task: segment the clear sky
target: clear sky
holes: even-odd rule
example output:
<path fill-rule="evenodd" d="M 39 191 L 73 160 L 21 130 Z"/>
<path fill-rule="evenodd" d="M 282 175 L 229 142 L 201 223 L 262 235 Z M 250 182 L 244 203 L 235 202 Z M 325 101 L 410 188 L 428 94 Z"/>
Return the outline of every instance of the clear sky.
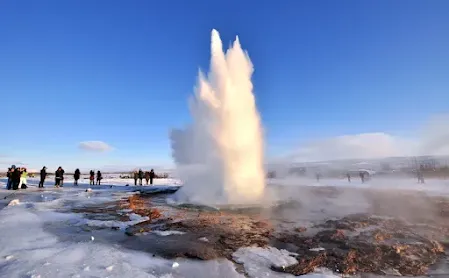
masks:
<path fill-rule="evenodd" d="M 23 162 L 36 169 L 43 165 L 87 168 L 144 165 L 169 165 L 171 160 L 168 132 L 173 127 L 180 127 L 189 122 L 187 99 L 193 91 L 199 68 L 207 70 L 210 52 L 210 33 L 212 28 L 217 28 L 226 46 L 237 35 L 248 52 L 255 67 L 254 82 L 256 99 L 266 131 L 268 157 L 288 153 L 303 142 L 342 135 L 378 132 L 401 135 L 410 133 L 432 115 L 449 112 L 449 1 L 408 0 L 300 1 L 295 0 L 271 1 L 213 1 L 179 0 L 175 1 L 55 0 L 1 0 L 0 6 L 0 113 L 3 123 L 0 141 L 0 168 L 10 163 Z M 102 141 L 114 148 L 106 152 L 96 152 L 79 147 L 83 141 Z M 80 146 L 101 147 L 88 143 Z"/>

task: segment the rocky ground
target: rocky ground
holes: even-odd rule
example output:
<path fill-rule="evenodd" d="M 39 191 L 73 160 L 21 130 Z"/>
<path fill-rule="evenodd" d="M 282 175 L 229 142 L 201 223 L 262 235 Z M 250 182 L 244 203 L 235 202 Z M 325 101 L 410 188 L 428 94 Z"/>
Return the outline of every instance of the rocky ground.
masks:
<path fill-rule="evenodd" d="M 122 244 L 135 249 L 150 250 L 157 255 L 168 258 L 183 257 L 205 260 L 223 257 L 233 260 L 232 255 L 239 248 L 249 246 L 272 246 L 293 252 L 299 263 L 285 267 L 272 267 L 274 271 L 300 275 L 312 272 L 319 267 L 325 267 L 337 273 L 349 274 L 372 273 L 382 275 L 425 275 L 439 264 L 444 263 L 447 257 L 446 250 L 449 246 L 449 199 L 441 197 L 431 197 L 421 193 L 365 190 L 361 194 L 368 205 L 368 209 L 360 213 L 354 213 L 341 217 L 298 223 L 287 217 L 293 211 L 299 214 L 310 209 L 301 202 L 292 200 L 271 208 L 257 208 L 234 210 L 208 210 L 189 207 L 172 207 L 161 202 L 160 197 L 148 195 L 138 194 L 119 201 L 90 207 L 74 208 L 73 211 L 94 219 L 112 219 L 120 221 L 130 221 L 122 212 L 131 212 L 148 217 L 148 220 L 127 228 L 125 232 L 130 238 Z M 343 190 L 331 187 L 311 188 L 309 194 L 323 201 L 340 198 Z M 155 236 L 154 231 L 165 232 L 167 236 Z"/>

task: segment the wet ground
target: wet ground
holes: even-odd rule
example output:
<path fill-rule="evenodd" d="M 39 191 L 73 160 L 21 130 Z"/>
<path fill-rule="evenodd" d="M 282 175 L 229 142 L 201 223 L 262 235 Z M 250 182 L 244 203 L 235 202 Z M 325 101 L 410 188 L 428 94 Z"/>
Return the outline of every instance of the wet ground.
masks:
<path fill-rule="evenodd" d="M 291 200 L 269 208 L 254 208 L 234 210 L 207 211 L 177 208 L 170 208 L 168 214 L 156 206 L 160 213 L 159 218 L 138 224 L 127 229 L 127 234 L 137 236 L 138 246 L 148 246 L 159 255 L 166 257 L 186 257 L 206 260 L 218 257 L 225 257 L 232 260 L 232 254 L 241 247 L 250 246 L 264 247 L 269 245 L 295 253 L 299 263 L 288 267 L 271 267 L 276 271 L 299 275 L 312 272 L 319 267 L 325 267 L 337 273 L 348 274 L 371 273 L 381 275 L 402 275 L 415 276 L 441 272 L 441 266 L 446 264 L 447 256 L 446 249 L 449 245 L 449 199 L 442 197 L 431 197 L 419 192 L 360 190 L 359 195 L 367 204 L 363 212 L 349 214 L 342 217 L 318 218 L 305 221 L 304 217 L 311 216 L 310 207 L 300 201 Z M 314 215 L 325 214 L 332 206 L 330 200 L 339 198 L 345 194 L 338 188 L 310 188 L 308 198 L 313 196 L 329 203 Z M 137 211 L 152 207 L 150 195 L 130 198 L 130 203 L 139 201 L 142 207 L 136 206 Z M 163 231 L 179 231 L 185 234 L 176 234 L 156 240 L 150 232 L 156 229 Z M 300 221 L 296 223 L 291 216 L 294 211 Z M 302 223 L 307 225 L 296 225 Z"/>
<path fill-rule="evenodd" d="M 449 198 L 439 196 L 429 196 L 421 192 L 325 187 L 303 187 L 294 189 L 279 189 L 278 195 L 291 196 L 271 206 L 233 209 L 229 208 L 216 209 L 208 207 L 167 205 L 167 194 L 137 194 L 125 191 L 113 192 L 106 189 L 82 193 L 88 198 L 96 198 L 104 201 L 88 203 L 66 198 L 56 211 L 63 213 L 75 213 L 85 219 L 111 225 L 94 225 L 65 222 L 50 222 L 45 226 L 46 230 L 59 236 L 60 240 L 82 242 L 94 237 L 97 241 L 146 252 L 166 258 L 180 257 L 207 260 L 223 257 L 233 260 L 233 253 L 242 247 L 253 246 L 265 247 L 270 246 L 290 251 L 299 263 L 286 267 L 272 266 L 273 271 L 298 275 L 309 273 L 320 267 L 328 268 L 336 273 L 361 275 L 374 274 L 385 276 L 405 275 L 409 276 L 428 275 L 435 277 L 449 277 L 446 248 L 449 248 Z M 0 207 L 13 198 L 38 202 L 47 202 L 58 199 L 62 193 L 52 190 L 17 192 L 13 196 L 1 195 Z M 147 220 L 132 224 L 133 215 L 139 215 Z M 81 194 L 78 190 L 72 194 Z M 131 223 L 125 226 L 120 223 Z"/>

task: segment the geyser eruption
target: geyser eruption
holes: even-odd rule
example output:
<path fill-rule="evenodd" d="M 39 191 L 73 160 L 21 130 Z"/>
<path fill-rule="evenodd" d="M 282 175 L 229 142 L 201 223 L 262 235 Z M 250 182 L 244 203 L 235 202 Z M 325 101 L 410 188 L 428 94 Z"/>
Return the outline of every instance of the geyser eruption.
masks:
<path fill-rule="evenodd" d="M 263 166 L 263 145 L 261 121 L 256 107 L 251 78 L 253 71 L 253 66 L 247 54 L 241 47 L 238 36 L 230 48 L 224 54 L 219 34 L 216 30 L 212 30 L 210 71 L 207 77 L 200 71 L 198 81 L 194 96 L 190 100 L 190 110 L 193 122 L 185 129 L 172 131 L 171 135 L 173 155 L 179 174 L 184 181 L 184 185 L 180 193 L 187 197 L 188 202 L 208 204 L 256 204 L 260 202 L 263 195 L 265 184 L 265 174 Z"/>

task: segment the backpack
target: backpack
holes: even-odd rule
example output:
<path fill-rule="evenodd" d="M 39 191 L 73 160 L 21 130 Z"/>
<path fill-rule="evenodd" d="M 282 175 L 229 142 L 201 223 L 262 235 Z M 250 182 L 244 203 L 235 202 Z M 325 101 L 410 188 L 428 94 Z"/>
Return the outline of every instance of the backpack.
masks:
<path fill-rule="evenodd" d="M 22 184 L 21 187 L 21 189 L 27 189 L 27 185 L 26 184 Z"/>

